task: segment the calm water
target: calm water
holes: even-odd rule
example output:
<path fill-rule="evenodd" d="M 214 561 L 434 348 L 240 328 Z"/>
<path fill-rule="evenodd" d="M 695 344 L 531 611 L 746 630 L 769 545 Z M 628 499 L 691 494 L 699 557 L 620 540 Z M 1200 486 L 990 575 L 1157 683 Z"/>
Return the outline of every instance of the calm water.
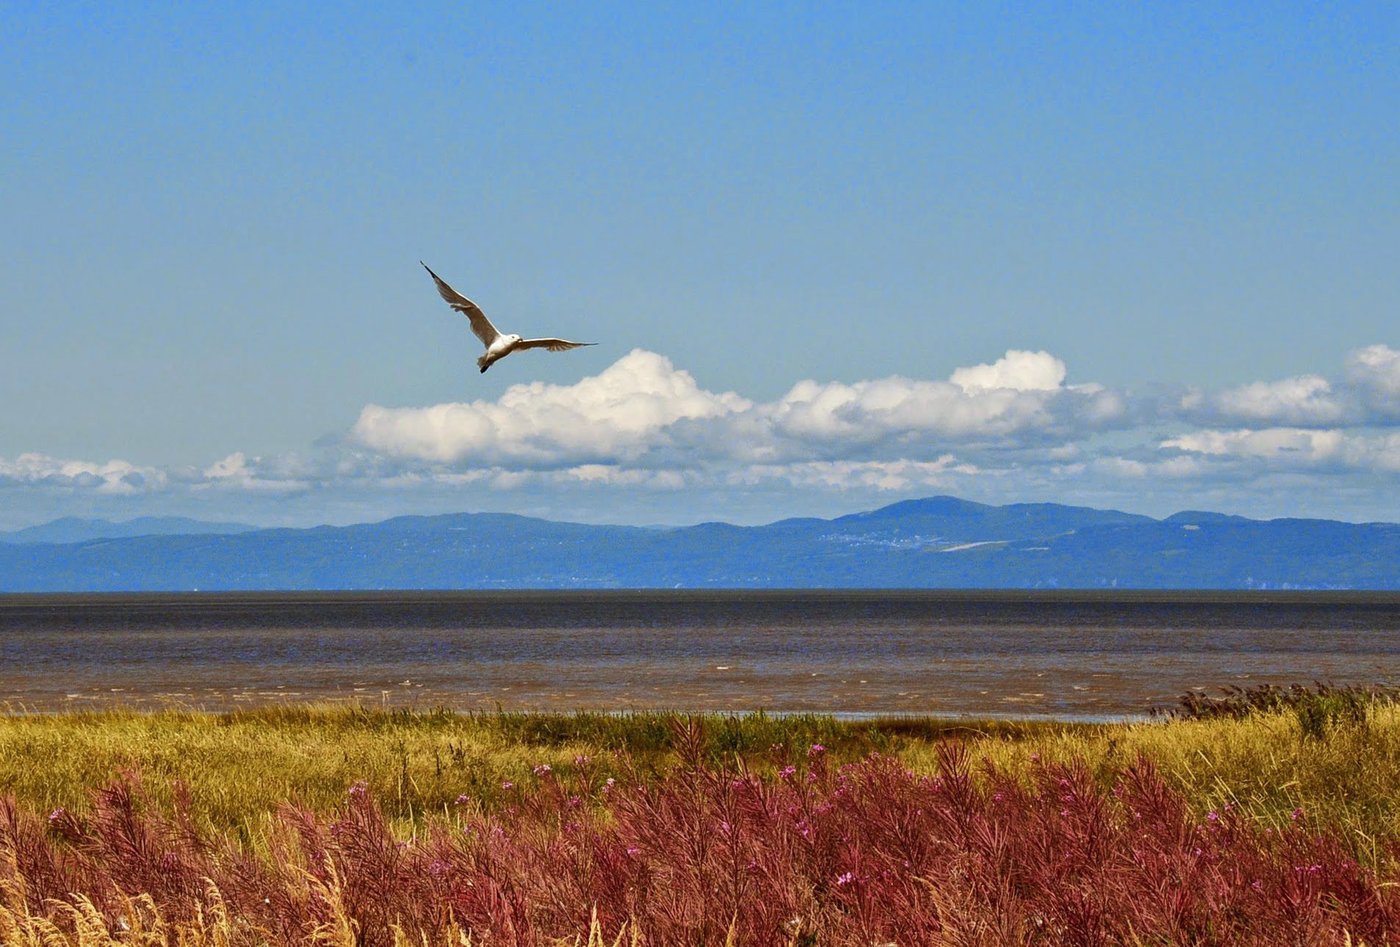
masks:
<path fill-rule="evenodd" d="M 215 709 L 308 700 L 466 709 L 622 709 L 745 710 L 1093 717 L 1139 714 L 1192 688 L 1269 682 L 1400 683 L 1400 595 L 1372 595 L 863 592 L 646 592 L 0 596 L 0 705 L 38 711 L 123 705 L 144 708 L 172 705 Z"/>

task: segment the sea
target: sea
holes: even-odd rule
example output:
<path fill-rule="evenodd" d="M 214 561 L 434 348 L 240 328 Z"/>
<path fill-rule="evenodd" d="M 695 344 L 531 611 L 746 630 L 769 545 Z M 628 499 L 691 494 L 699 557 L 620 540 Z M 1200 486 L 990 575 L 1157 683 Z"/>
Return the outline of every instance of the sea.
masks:
<path fill-rule="evenodd" d="M 827 713 L 853 718 L 891 715 L 1098 720 L 1131 719 L 1174 706 L 1181 694 L 1269 684 L 1400 685 L 1400 595 L 1363 593 L 822 591 L 661 591 L 270 593 L 0 596 L 0 709 L 25 714 L 114 708 L 223 710 L 299 702 L 463 711 L 636 711 Z"/>

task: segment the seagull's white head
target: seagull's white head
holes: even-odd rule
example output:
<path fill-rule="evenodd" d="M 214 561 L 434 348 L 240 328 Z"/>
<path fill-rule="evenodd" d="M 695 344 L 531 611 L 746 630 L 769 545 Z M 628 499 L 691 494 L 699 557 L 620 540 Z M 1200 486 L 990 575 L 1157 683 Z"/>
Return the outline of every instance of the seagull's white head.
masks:
<path fill-rule="evenodd" d="M 524 339 L 518 334 L 510 334 L 505 338 L 507 338 L 512 346 L 513 346 L 521 342 Z"/>

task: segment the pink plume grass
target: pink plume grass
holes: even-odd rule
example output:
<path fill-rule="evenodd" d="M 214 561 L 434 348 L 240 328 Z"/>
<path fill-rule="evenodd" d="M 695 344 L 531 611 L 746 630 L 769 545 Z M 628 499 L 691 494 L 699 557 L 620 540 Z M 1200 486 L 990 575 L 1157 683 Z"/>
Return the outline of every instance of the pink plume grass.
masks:
<path fill-rule="evenodd" d="M 704 761 L 696 734 L 678 767 L 658 775 L 625 766 L 616 778 L 601 782 L 586 759 L 568 777 L 543 769 L 492 812 L 464 803 L 410 839 L 397 839 L 367 787 L 356 783 L 332 814 L 283 807 L 267 851 L 256 857 L 228 837 L 202 837 L 179 802 L 172 814 L 154 810 L 132 774 L 93 794 L 91 816 L 30 813 L 0 801 L 0 887 L 29 912 L 66 916 L 53 905 L 83 895 L 115 922 L 132 897 L 146 893 L 167 919 L 195 918 L 215 888 L 248 943 L 309 941 L 331 929 L 349 930 L 364 945 L 392 945 L 396 930 L 433 942 L 466 931 L 474 944 L 546 944 L 587 935 L 594 924 L 610 940 L 626 929 L 655 944 L 1121 944 L 1240 945 L 1394 943 L 1400 911 L 1396 880 L 1360 863 L 1341 834 L 1303 818 L 1268 827 L 1230 809 L 1198 817 L 1145 759 L 1128 766 L 1107 789 L 1083 764 L 1033 764 L 1028 774 L 975 766 L 961 743 L 942 743 L 935 774 L 915 774 L 894 758 L 876 755 L 838 768 L 818 746 L 782 759 L 777 775 L 763 776 L 738 760 L 721 766 Z"/>

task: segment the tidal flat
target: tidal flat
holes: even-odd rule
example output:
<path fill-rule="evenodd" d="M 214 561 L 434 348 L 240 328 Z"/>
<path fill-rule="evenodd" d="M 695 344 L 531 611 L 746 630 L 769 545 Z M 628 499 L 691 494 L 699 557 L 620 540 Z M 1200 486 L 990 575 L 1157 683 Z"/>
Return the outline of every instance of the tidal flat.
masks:
<path fill-rule="evenodd" d="M 253 593 L 0 597 L 0 700 L 13 710 L 191 709 L 217 711 L 320 702 L 427 710 L 756 712 L 1028 718 L 1091 721 L 1144 715 L 1190 689 L 1322 681 L 1342 686 L 1400 680 L 1400 596 L 1387 594 L 923 591 L 648 591 L 599 592 Z"/>

